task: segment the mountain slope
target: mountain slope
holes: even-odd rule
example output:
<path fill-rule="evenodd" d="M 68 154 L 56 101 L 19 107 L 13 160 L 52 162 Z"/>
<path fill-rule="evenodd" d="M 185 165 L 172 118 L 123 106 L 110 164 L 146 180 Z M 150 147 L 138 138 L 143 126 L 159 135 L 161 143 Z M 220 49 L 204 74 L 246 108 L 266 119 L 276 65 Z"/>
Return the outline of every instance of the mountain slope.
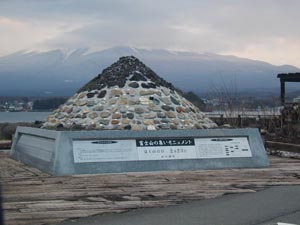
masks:
<path fill-rule="evenodd" d="M 170 81 L 177 87 L 185 91 L 204 92 L 209 91 L 213 88 L 228 87 L 236 87 L 238 91 L 273 90 L 279 88 L 279 82 L 276 77 L 278 73 L 293 72 L 297 72 L 300 70 L 293 66 L 275 66 L 265 62 L 246 59 L 233 56 L 226 56 L 208 53 L 173 52 L 164 50 L 150 50 L 125 47 L 116 47 L 96 52 L 89 52 L 88 49 L 80 49 L 69 51 L 56 50 L 45 52 L 19 52 L 6 56 L 0 58 L 0 95 L 71 95 L 80 87 L 121 56 L 133 55 L 139 58 L 152 68 L 158 74 L 165 79 Z"/>

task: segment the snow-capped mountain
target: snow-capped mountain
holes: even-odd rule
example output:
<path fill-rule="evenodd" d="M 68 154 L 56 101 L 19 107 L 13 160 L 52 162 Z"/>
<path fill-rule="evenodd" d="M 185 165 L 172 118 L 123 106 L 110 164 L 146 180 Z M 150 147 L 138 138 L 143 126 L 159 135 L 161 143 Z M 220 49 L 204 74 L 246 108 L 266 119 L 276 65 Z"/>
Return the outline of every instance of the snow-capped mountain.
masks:
<path fill-rule="evenodd" d="M 117 47 L 91 53 L 88 49 L 79 49 L 70 51 L 60 50 L 55 50 L 44 52 L 18 52 L 0 58 L 0 95 L 25 95 L 30 96 L 51 95 L 55 96 L 72 95 L 76 90 L 98 74 L 106 67 L 122 56 L 135 56 L 151 67 L 158 75 L 171 82 L 177 87 L 185 91 L 204 92 L 210 91 L 212 87 L 225 86 L 231 87 L 234 85 L 237 89 L 236 91 L 274 90 L 279 88 L 279 82 L 277 78 L 277 73 L 294 72 L 299 72 L 300 69 L 293 66 L 286 65 L 282 66 L 275 66 L 265 62 L 229 56 L 208 53 L 174 52 L 160 49 L 156 50 L 152 50 L 124 47 Z"/>

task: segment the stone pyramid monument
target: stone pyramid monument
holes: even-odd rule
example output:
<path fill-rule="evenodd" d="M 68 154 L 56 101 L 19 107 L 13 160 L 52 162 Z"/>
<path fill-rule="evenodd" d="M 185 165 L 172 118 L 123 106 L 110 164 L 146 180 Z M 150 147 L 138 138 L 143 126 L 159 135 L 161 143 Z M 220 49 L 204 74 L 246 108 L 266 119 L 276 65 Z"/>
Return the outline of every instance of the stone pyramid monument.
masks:
<path fill-rule="evenodd" d="M 122 57 L 80 89 L 74 96 L 69 99 L 49 116 L 43 126 L 43 128 L 56 129 L 56 128 L 65 129 L 102 130 L 100 129 L 121 130 L 149 130 L 172 129 L 192 129 L 213 128 L 218 126 L 209 119 L 195 106 L 190 102 L 181 96 L 180 92 L 172 84 L 167 82 L 136 58 L 132 56 L 127 57 Z"/>

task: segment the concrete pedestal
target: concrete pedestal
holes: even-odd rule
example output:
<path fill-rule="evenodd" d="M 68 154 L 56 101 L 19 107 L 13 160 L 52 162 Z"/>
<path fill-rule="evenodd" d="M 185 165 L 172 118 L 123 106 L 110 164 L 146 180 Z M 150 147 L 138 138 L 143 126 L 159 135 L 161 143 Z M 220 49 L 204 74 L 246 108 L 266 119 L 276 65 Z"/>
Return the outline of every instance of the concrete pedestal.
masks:
<path fill-rule="evenodd" d="M 148 131 L 117 131 L 113 130 L 97 131 L 58 131 L 25 127 L 18 127 L 13 142 L 11 156 L 17 160 L 37 168 L 49 174 L 56 175 L 133 172 L 173 170 L 189 170 L 206 169 L 266 167 L 269 166 L 268 160 L 261 137 L 257 129 L 218 129 L 196 130 L 170 130 Z"/>

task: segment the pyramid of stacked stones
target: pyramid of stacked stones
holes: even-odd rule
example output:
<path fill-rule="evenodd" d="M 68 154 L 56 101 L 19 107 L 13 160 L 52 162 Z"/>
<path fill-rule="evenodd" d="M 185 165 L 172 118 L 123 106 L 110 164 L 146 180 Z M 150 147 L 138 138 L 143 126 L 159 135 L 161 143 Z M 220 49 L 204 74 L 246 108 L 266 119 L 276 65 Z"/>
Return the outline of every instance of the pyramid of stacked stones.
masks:
<path fill-rule="evenodd" d="M 128 130 L 150 130 L 173 129 L 193 129 L 212 128 L 217 126 L 209 119 L 195 106 L 190 102 L 181 96 L 180 92 L 172 84 L 167 82 L 136 58 L 131 56 L 121 58 L 84 86 L 72 97 L 51 114 L 43 125 L 43 128 L 55 128 L 97 130 L 105 129 Z"/>

